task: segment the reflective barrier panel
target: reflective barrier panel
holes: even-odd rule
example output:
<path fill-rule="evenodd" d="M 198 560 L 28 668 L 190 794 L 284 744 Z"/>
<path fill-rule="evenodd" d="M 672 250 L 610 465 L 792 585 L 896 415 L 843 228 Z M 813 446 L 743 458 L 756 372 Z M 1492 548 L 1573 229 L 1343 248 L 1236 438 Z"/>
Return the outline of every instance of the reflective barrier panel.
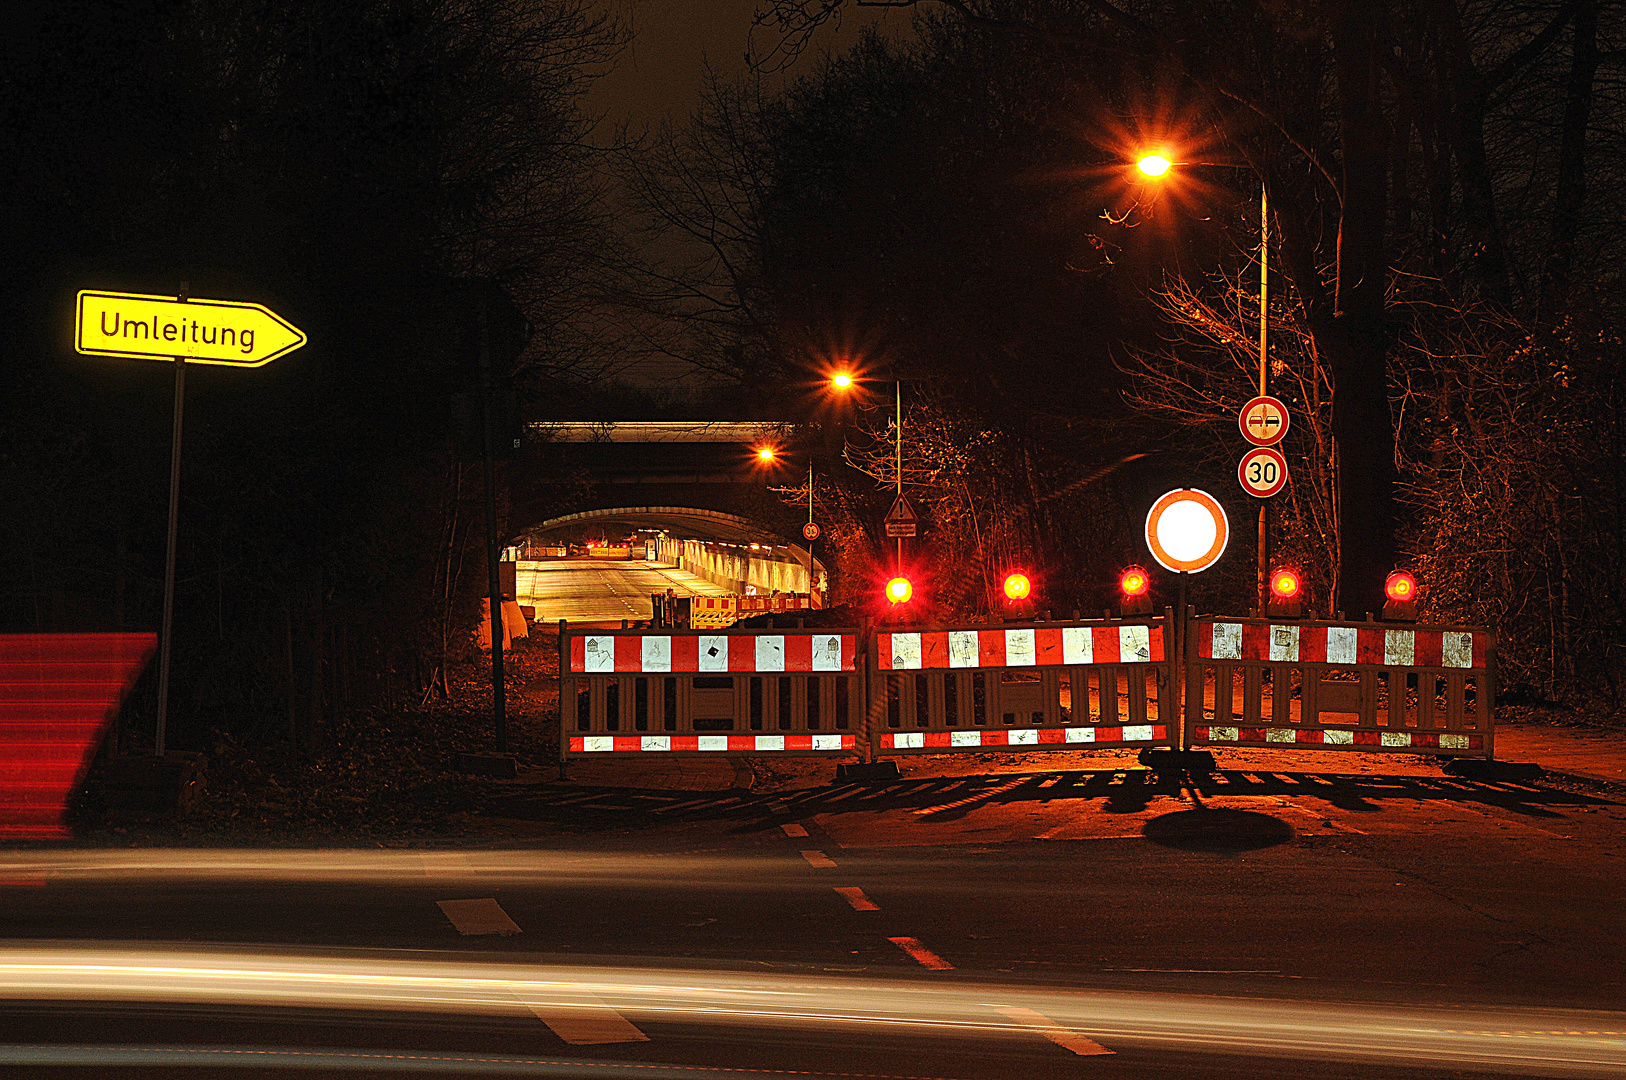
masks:
<path fill-rule="evenodd" d="M 1041 623 L 952 629 L 914 628 L 877 632 L 873 652 L 869 717 L 874 748 L 879 755 L 1003 748 L 1028 749 L 1172 745 L 1178 730 L 1172 650 L 1165 647 L 1170 614 L 1161 617 L 1069 623 Z"/>
<path fill-rule="evenodd" d="M 1493 636 L 1484 628 L 1420 627 L 1375 623 L 1274 623 L 1266 619 L 1193 618 L 1187 642 L 1185 728 L 1188 745 L 1291 746 L 1303 749 L 1340 749 L 1490 757 L 1492 753 L 1495 670 Z"/>
<path fill-rule="evenodd" d="M 864 688 L 858 657 L 859 630 L 739 631 L 713 634 L 663 630 L 573 631 L 565 626 L 560 639 L 562 754 L 567 757 L 630 753 L 808 753 L 854 751 L 862 715 Z"/>

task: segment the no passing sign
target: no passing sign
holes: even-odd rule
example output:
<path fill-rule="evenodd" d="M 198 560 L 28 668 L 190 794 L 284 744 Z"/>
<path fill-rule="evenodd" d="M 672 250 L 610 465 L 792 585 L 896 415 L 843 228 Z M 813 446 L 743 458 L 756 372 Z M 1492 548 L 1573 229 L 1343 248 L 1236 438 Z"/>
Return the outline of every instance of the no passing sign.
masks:
<path fill-rule="evenodd" d="M 1238 466 L 1238 480 L 1245 491 L 1258 498 L 1269 498 L 1280 492 L 1287 482 L 1287 464 L 1282 454 L 1272 447 L 1257 447 L 1244 455 Z"/>
<path fill-rule="evenodd" d="M 1256 446 L 1271 446 L 1281 441 L 1289 426 L 1287 408 L 1279 399 L 1268 396 L 1260 396 L 1252 399 L 1244 406 L 1239 415 L 1239 427 L 1242 435 L 1250 443 Z"/>

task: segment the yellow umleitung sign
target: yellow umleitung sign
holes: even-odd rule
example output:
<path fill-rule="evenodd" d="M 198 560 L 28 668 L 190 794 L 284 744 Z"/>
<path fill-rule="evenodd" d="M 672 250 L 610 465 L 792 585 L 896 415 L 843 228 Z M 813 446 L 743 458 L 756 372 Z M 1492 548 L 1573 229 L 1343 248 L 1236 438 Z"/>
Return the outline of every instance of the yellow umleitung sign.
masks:
<path fill-rule="evenodd" d="M 78 352 L 89 355 L 165 360 L 183 356 L 190 362 L 257 368 L 306 344 L 305 333 L 260 304 L 218 300 L 181 300 L 177 297 L 90 291 L 78 292 L 75 346 Z"/>

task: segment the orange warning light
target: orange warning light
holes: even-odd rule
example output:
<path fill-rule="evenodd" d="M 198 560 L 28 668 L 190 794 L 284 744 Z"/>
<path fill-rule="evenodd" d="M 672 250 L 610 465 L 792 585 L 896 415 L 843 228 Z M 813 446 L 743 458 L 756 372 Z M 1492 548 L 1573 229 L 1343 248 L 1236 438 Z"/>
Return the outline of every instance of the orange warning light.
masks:
<path fill-rule="evenodd" d="M 890 580 L 886 585 L 885 592 L 887 600 L 893 604 L 898 604 L 908 602 L 912 596 L 912 585 L 907 578 L 898 577 Z"/>
<path fill-rule="evenodd" d="M 1417 588 L 1414 576 L 1407 571 L 1399 570 L 1390 574 L 1385 583 L 1385 593 L 1390 600 L 1398 602 L 1415 601 Z"/>
<path fill-rule="evenodd" d="M 1301 590 L 1301 584 L 1297 574 L 1293 570 L 1285 568 L 1279 568 L 1272 572 L 1270 580 L 1270 587 L 1273 595 L 1282 599 L 1290 599 L 1298 596 Z"/>
<path fill-rule="evenodd" d="M 1027 598 L 1031 591 L 1031 583 L 1029 578 L 1021 572 L 1013 572 L 1004 579 L 1003 590 L 1006 597 L 1012 601 L 1019 601 Z"/>
<path fill-rule="evenodd" d="M 1149 578 L 1146 571 L 1138 566 L 1132 566 L 1124 571 L 1120 578 L 1120 588 L 1124 595 L 1133 597 L 1145 595 L 1149 587 Z"/>
<path fill-rule="evenodd" d="M 762 446 L 757 449 L 756 456 L 764 463 L 773 461 L 776 456 L 776 451 L 771 446 Z"/>

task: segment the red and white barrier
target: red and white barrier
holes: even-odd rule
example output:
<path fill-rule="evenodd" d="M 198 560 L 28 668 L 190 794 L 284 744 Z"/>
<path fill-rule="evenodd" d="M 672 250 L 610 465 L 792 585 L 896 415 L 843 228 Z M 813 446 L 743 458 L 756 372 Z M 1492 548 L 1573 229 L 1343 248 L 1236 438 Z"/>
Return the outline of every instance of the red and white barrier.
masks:
<path fill-rule="evenodd" d="M 591 674 L 621 673 L 846 672 L 855 670 L 856 636 L 851 634 L 798 633 L 794 634 L 664 635 L 573 635 L 569 642 L 569 670 L 574 673 Z"/>
<path fill-rule="evenodd" d="M 571 753 L 626 752 L 632 751 L 653 752 L 793 752 L 854 750 L 856 737 L 852 734 L 833 733 L 825 734 L 809 733 L 777 735 L 654 735 L 616 736 L 604 735 L 570 736 L 569 743 Z"/>
<path fill-rule="evenodd" d="M 1167 726 L 1162 724 L 1068 727 L 1064 728 L 1031 728 L 913 731 L 898 732 L 884 731 L 879 734 L 880 750 L 932 749 L 967 749 L 1022 746 L 1047 747 L 1066 745 L 1079 746 L 1144 742 L 1164 742 L 1168 740 Z"/>
<path fill-rule="evenodd" d="M 1136 624 L 1092 627 L 1042 627 L 877 634 L 877 667 L 881 670 L 958 669 L 1032 666 L 1161 663 L 1165 658 L 1163 627 Z"/>
<path fill-rule="evenodd" d="M 1422 629 L 1393 629 L 1380 626 L 1338 626 L 1198 621 L 1194 626 L 1198 656 L 1207 659 L 1411 667 L 1472 669 L 1486 667 L 1491 635 L 1482 632 Z"/>

